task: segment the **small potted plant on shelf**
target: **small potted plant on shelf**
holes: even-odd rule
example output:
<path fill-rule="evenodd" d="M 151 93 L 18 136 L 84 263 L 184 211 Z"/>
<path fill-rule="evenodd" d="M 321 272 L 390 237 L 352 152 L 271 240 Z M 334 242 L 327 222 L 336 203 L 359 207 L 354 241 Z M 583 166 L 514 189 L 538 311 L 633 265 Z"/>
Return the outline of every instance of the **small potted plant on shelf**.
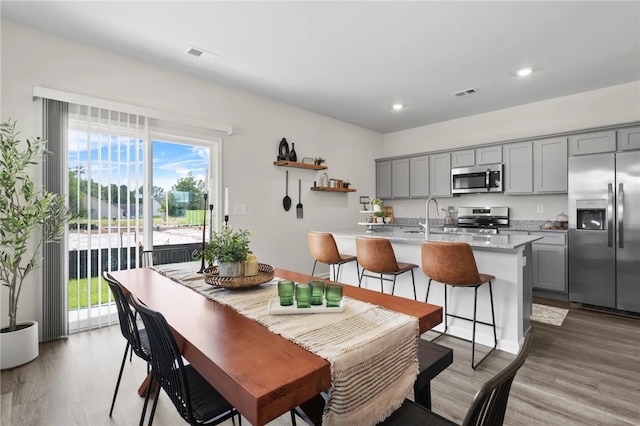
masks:
<path fill-rule="evenodd" d="M 378 211 L 380 211 L 383 204 L 383 200 L 376 198 L 372 200 L 373 210 L 377 212 Z"/>
<path fill-rule="evenodd" d="M 246 261 L 249 251 L 249 245 L 251 234 L 249 230 L 245 230 L 239 229 L 234 231 L 231 227 L 225 226 L 221 231 L 217 232 L 214 231 L 209 243 L 205 246 L 204 257 L 210 263 L 217 259 L 218 265 L 219 276 L 230 277 L 234 277 L 239 275 L 240 264 Z"/>
<path fill-rule="evenodd" d="M 320 157 L 315 157 L 314 160 L 314 164 L 319 166 L 323 164 L 326 160 Z"/>
<path fill-rule="evenodd" d="M 384 222 L 385 212 L 381 211 L 377 211 L 373 214 L 376 216 L 376 222 L 378 223 L 382 223 Z"/>

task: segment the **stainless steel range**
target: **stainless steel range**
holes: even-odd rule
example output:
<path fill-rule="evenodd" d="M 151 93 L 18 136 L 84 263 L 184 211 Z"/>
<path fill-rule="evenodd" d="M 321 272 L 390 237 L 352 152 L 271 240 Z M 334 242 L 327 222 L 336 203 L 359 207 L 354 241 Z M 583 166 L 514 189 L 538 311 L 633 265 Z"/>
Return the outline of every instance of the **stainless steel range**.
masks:
<path fill-rule="evenodd" d="M 445 225 L 444 231 L 454 233 L 469 233 L 492 234 L 497 234 L 500 228 L 505 228 L 509 226 L 509 207 L 459 207 L 458 214 L 457 226 L 453 226 Z"/>

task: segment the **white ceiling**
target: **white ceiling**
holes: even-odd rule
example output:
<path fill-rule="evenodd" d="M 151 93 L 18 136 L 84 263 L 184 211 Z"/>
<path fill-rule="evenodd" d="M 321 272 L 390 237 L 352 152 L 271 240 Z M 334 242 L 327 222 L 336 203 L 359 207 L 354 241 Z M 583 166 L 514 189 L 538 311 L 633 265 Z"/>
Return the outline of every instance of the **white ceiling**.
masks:
<path fill-rule="evenodd" d="M 640 1 L 468 2 L 447 1 L 399 2 L 236 2 L 169 2 L 163 1 L 121 2 L 1 1 L 2 16 L 162 66 L 279 101 L 383 133 L 395 131 L 633 81 L 640 80 Z M 185 54 L 191 45 L 220 55 L 212 64 Z M 515 75 L 516 69 L 531 66 L 535 72 L 526 79 Z M 473 87 L 479 93 L 457 98 L 452 93 Z M 390 106 L 398 101 L 408 106 L 401 112 L 393 111 Z"/>

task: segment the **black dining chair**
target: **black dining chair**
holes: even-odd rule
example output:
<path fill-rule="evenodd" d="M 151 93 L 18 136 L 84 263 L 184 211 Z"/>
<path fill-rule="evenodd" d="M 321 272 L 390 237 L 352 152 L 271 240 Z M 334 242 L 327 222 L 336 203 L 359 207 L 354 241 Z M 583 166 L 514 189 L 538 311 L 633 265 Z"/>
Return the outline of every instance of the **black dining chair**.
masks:
<path fill-rule="evenodd" d="M 162 314 L 143 305 L 135 296 L 131 295 L 130 300 L 143 322 L 148 335 L 151 348 L 151 379 L 147 389 L 140 425 L 143 425 L 150 394 L 155 380 L 159 384 L 149 419 L 148 426 L 152 424 L 161 389 L 168 395 L 182 418 L 192 425 L 215 425 L 233 417 L 237 414 L 241 426 L 241 417 L 235 408 L 190 365 L 185 365 L 180 351 L 166 319 Z"/>
<path fill-rule="evenodd" d="M 109 415 L 111 418 L 114 407 L 126 360 L 127 354 L 130 349 L 130 361 L 134 353 L 143 360 L 147 362 L 147 374 L 149 371 L 149 363 L 151 359 L 149 342 L 147 336 L 146 329 L 138 329 L 136 319 L 137 315 L 133 312 L 122 289 L 117 281 L 105 270 L 103 276 L 110 288 L 116 304 L 121 332 L 126 341 L 126 345 L 113 397 Z"/>
<path fill-rule="evenodd" d="M 516 374 L 527 358 L 531 349 L 533 336 L 530 332 L 525 339 L 523 346 L 514 360 L 506 367 L 485 383 L 477 392 L 462 422 L 462 426 L 498 426 L 503 424 L 511 386 Z M 410 400 L 406 399 L 400 408 L 379 425 L 392 426 L 456 425 L 457 424 L 437 414 L 421 405 Z"/>

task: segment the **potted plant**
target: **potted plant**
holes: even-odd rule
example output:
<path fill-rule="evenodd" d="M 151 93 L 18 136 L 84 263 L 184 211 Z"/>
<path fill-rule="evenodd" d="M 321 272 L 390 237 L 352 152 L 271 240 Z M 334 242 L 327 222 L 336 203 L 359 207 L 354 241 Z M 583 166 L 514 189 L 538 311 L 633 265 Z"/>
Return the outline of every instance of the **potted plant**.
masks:
<path fill-rule="evenodd" d="M 376 216 L 376 222 L 378 223 L 382 223 L 384 222 L 385 212 L 381 211 L 377 211 L 373 214 Z"/>
<path fill-rule="evenodd" d="M 8 289 L 2 292 L 3 298 L 8 297 L 8 308 L 9 324 L 0 328 L 1 369 L 10 368 L 29 362 L 38 356 L 38 325 L 36 321 L 17 322 L 19 299 L 26 277 L 37 268 L 41 257 L 40 250 L 44 243 L 59 241 L 63 234 L 65 224 L 73 217 L 66 207 L 64 197 L 37 187 L 30 173 L 30 168 L 42 160 L 44 155 L 49 154 L 42 139 L 21 141 L 14 122 L 6 121 L 0 124 L 0 244 L 2 249 L 0 257 L 0 283 Z"/>
<path fill-rule="evenodd" d="M 205 247 L 204 254 L 205 260 L 211 262 L 217 259 L 218 265 L 219 276 L 238 276 L 241 263 L 246 261 L 249 250 L 249 245 L 251 234 L 249 230 L 245 230 L 239 229 L 234 231 L 230 226 L 224 226 L 222 230 L 218 232 L 214 232 L 209 242 Z"/>
<path fill-rule="evenodd" d="M 315 157 L 314 160 L 314 164 L 319 166 L 323 164 L 326 160 L 320 157 Z"/>
<path fill-rule="evenodd" d="M 376 211 L 380 211 L 383 204 L 383 201 L 380 199 L 376 198 L 372 200 L 373 210 Z"/>

